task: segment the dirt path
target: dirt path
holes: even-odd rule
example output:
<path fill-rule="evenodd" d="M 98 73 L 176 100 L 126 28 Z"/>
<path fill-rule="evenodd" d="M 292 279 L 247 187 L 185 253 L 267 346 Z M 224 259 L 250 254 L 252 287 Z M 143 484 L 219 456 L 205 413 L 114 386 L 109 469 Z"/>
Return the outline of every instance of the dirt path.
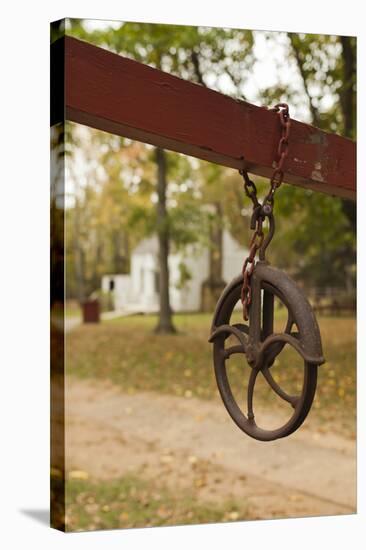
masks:
<path fill-rule="evenodd" d="M 239 431 L 228 416 L 221 402 L 208 402 L 193 398 L 189 399 L 153 393 L 125 394 L 112 385 L 69 378 L 66 389 L 66 460 L 67 470 L 83 470 L 100 479 L 108 479 L 135 472 L 144 477 L 158 479 L 175 490 L 194 490 L 196 495 L 203 500 L 221 501 L 231 497 L 246 499 L 250 517 L 263 518 L 354 513 L 356 504 L 356 469 L 355 442 L 333 435 L 310 430 L 307 425 L 289 438 L 269 443 L 256 442 Z"/>

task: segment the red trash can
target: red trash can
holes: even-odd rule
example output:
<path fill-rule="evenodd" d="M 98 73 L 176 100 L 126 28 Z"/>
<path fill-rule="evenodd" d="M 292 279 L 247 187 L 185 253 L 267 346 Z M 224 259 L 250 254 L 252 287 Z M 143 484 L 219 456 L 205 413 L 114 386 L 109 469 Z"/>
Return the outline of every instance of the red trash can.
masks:
<path fill-rule="evenodd" d="M 100 323 L 100 307 L 98 299 L 90 299 L 85 301 L 82 305 L 83 323 Z"/>

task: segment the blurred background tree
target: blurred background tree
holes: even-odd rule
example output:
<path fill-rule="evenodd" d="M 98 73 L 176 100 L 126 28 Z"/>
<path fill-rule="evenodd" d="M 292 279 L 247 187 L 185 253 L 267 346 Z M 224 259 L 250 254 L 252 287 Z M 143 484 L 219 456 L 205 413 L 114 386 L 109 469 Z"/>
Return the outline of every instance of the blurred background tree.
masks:
<path fill-rule="evenodd" d="M 67 217 L 69 239 L 67 268 L 70 295 L 81 299 L 99 287 L 101 275 L 108 272 L 123 273 L 129 270 L 130 249 L 146 234 L 157 233 L 159 241 L 160 315 L 157 331 L 174 332 L 170 311 L 168 256 L 170 249 L 195 242 L 208 244 L 216 256 L 221 254 L 220 228 L 226 226 L 240 243 L 247 245 L 249 237 L 249 220 L 251 209 L 243 194 L 241 178 L 232 170 L 135 142 L 84 128 L 82 137 L 85 173 L 77 174 L 75 159 L 68 162 L 73 186 Z M 270 105 L 280 101 L 289 103 L 291 115 L 327 130 L 355 139 L 356 40 L 351 37 L 281 33 L 137 23 L 101 23 L 74 19 L 68 21 L 67 33 L 215 90 L 259 104 Z M 276 203 L 277 234 L 270 251 L 270 260 L 290 271 L 309 288 L 332 287 L 353 289 L 355 280 L 355 206 L 352 202 L 283 184 Z M 278 74 L 276 83 L 266 86 L 256 78 L 259 43 L 267 57 L 273 49 L 279 52 L 275 61 Z M 76 140 L 78 128 L 69 123 L 70 153 L 80 154 L 80 144 Z M 260 194 L 264 194 L 269 182 L 255 177 Z M 210 276 L 213 281 L 221 276 L 214 271 Z"/>

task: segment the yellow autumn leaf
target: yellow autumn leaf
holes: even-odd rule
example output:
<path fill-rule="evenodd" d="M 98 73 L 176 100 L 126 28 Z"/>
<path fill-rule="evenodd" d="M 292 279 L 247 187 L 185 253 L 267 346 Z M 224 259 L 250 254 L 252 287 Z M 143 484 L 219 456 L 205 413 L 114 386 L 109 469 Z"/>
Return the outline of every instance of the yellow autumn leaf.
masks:
<path fill-rule="evenodd" d="M 74 479 L 85 480 L 89 478 L 89 474 L 85 471 L 81 470 L 73 470 L 69 472 L 69 477 L 70 479 Z"/>
<path fill-rule="evenodd" d="M 206 486 L 206 480 L 203 478 L 199 478 L 195 480 L 194 484 L 196 488 L 200 488 Z"/>

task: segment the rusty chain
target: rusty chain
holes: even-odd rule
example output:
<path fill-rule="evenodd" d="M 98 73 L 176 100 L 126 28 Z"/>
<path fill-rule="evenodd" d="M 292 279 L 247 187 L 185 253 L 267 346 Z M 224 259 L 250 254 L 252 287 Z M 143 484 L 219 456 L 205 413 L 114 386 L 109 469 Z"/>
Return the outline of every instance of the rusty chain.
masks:
<path fill-rule="evenodd" d="M 277 153 L 276 165 L 270 180 L 270 189 L 261 204 L 257 197 L 257 190 L 254 182 L 250 179 L 246 170 L 242 169 L 238 171 L 242 175 L 244 182 L 244 191 L 253 204 L 253 214 L 251 222 L 251 227 L 254 231 L 249 247 L 249 256 L 245 259 L 242 270 L 243 278 L 243 283 L 241 291 L 241 300 L 243 307 L 243 317 L 247 322 L 249 314 L 249 309 L 251 302 L 251 278 L 255 265 L 256 253 L 261 247 L 264 239 L 263 224 L 265 217 L 271 215 L 273 211 L 275 193 L 282 183 L 284 174 L 283 166 L 288 153 L 290 126 L 291 124 L 288 105 L 284 103 L 277 103 L 271 110 L 279 113 L 282 130 L 276 153 Z"/>

